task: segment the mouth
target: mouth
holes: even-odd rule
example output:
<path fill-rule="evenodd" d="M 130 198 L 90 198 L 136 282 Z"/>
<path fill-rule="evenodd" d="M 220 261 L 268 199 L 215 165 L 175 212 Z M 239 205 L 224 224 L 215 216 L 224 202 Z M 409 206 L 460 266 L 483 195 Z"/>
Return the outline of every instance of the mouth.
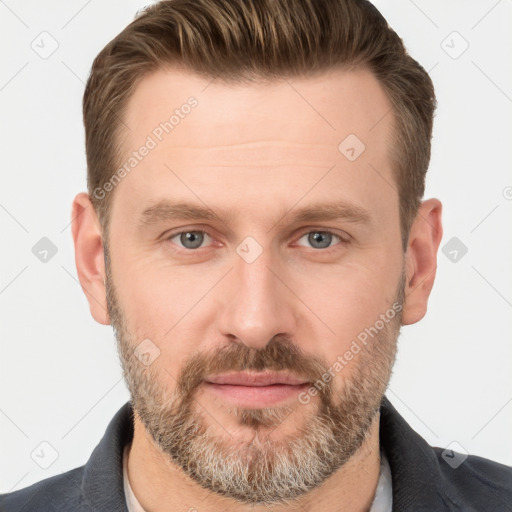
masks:
<path fill-rule="evenodd" d="M 208 377 L 205 381 L 206 388 L 220 398 L 234 403 L 239 406 L 246 407 L 264 407 L 293 399 L 297 399 L 297 395 L 309 386 L 308 381 L 288 373 L 268 372 L 234 372 Z"/>

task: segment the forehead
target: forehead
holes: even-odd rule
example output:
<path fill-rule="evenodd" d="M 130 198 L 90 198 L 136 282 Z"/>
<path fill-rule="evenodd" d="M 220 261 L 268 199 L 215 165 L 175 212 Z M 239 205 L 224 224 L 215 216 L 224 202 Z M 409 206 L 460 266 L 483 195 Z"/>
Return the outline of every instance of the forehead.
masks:
<path fill-rule="evenodd" d="M 242 142 L 259 137 L 266 132 L 272 135 L 274 141 L 285 140 L 307 143 L 335 144 L 348 132 L 357 134 L 360 138 L 369 142 L 375 142 L 372 133 L 378 124 L 381 133 L 392 119 L 390 102 L 375 76 L 366 68 L 334 70 L 311 78 L 292 78 L 273 81 L 257 81 L 248 85 L 230 84 L 218 79 L 203 78 L 191 73 L 178 70 L 161 70 L 153 73 L 143 79 L 136 88 L 127 105 L 125 120 L 129 128 L 127 142 L 135 142 L 134 138 L 140 130 L 150 134 L 160 123 L 170 119 L 174 112 L 180 116 L 180 121 L 173 126 L 172 137 L 166 137 L 166 144 L 172 146 L 189 143 L 192 134 L 196 147 Z M 179 111 L 185 107 L 189 98 L 194 98 L 197 102 L 186 122 Z M 387 117 L 386 122 L 381 123 L 383 115 Z M 244 129 L 233 130 L 233 126 Z M 210 127 L 216 131 L 206 131 Z M 279 131 L 286 127 L 285 133 Z"/>
<path fill-rule="evenodd" d="M 206 79 L 187 72 L 169 69 L 158 71 L 144 78 L 138 85 L 128 103 L 124 119 L 127 128 L 123 136 L 124 164 L 144 146 L 149 147 L 117 187 L 118 200 L 132 211 L 141 211 L 152 203 L 169 195 L 181 193 L 193 198 L 194 189 L 208 195 L 210 200 L 232 198 L 245 196 L 245 204 L 258 203 L 259 198 L 275 194 L 279 201 L 292 202 L 330 169 L 335 168 L 316 190 L 319 195 L 323 189 L 335 198 L 334 190 L 346 195 L 376 186 L 382 191 L 382 183 L 376 183 L 377 173 L 385 180 L 392 181 L 388 154 L 393 121 L 391 104 L 376 78 L 366 69 L 340 69 L 311 78 L 287 79 L 270 82 L 256 82 L 249 85 L 229 84 L 217 79 Z"/>

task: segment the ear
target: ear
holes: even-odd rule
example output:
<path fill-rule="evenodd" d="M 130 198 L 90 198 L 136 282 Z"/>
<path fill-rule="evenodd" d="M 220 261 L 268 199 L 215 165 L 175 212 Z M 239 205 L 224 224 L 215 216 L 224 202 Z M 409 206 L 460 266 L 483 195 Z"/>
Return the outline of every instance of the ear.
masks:
<path fill-rule="evenodd" d="M 402 324 L 407 325 L 416 323 L 426 315 L 428 299 L 434 283 L 437 265 L 437 253 L 442 237 L 442 224 L 441 220 L 442 208 L 441 202 L 436 199 L 428 199 L 421 204 L 417 215 L 411 227 L 405 258 L 406 271 L 405 300 L 402 316 Z"/>
<path fill-rule="evenodd" d="M 91 313 L 94 319 L 101 324 L 110 325 L 107 309 L 103 244 L 100 224 L 94 208 L 87 193 L 82 192 L 75 197 L 72 207 L 72 232 L 75 250 L 75 260 L 78 276 L 83 290 L 89 303 Z"/>

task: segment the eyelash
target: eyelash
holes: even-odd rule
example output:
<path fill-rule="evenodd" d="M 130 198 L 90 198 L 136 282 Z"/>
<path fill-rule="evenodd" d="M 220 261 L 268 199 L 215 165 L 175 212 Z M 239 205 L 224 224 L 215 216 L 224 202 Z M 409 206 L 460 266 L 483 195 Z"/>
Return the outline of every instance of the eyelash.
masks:
<path fill-rule="evenodd" d="M 346 239 L 339 234 L 329 229 L 313 229 L 309 228 L 301 233 L 296 240 L 300 240 L 305 235 L 312 233 L 327 233 L 339 239 L 339 243 L 323 249 L 317 249 L 310 247 L 312 250 L 324 253 L 324 254 L 329 253 L 334 250 L 339 246 L 347 245 L 349 243 L 348 234 Z M 177 236 L 189 232 L 195 232 L 204 234 L 213 239 L 213 238 L 207 231 L 199 229 L 193 229 L 183 230 L 174 232 L 165 237 L 164 241 L 168 242 Z M 195 253 L 207 247 L 200 247 L 196 249 L 189 249 L 176 245 L 181 250 L 191 254 Z"/>

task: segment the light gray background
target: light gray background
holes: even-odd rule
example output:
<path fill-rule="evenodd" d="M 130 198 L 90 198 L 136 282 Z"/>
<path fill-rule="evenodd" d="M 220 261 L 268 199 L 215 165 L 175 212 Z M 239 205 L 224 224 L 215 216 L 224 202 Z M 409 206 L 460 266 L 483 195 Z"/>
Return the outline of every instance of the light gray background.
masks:
<path fill-rule="evenodd" d="M 0 301 L 1 320 L 0 403 L 0 493 L 14 490 L 85 463 L 115 412 L 129 397 L 123 382 L 112 329 L 95 323 L 77 279 L 70 226 L 71 201 L 76 193 L 87 189 L 81 107 L 84 84 L 95 54 L 131 20 L 136 10 L 148 2 L 133 0 L 75 0 L 31 1 L 0 0 L 0 47 L 1 167 L 0 210 L 1 248 Z M 455 441 L 458 448 L 512 465 L 512 270 L 512 74 L 510 52 L 512 45 L 512 1 L 379 0 L 375 3 L 404 40 L 412 55 L 429 71 L 435 84 L 439 101 L 426 197 L 439 197 L 444 203 L 444 235 L 442 247 L 456 236 L 469 250 L 454 262 L 440 252 L 437 278 L 426 319 L 416 325 L 403 328 L 397 363 L 387 396 L 415 429 L 433 445 L 444 447 Z M 58 252 L 45 264 L 35 257 L 31 248 L 44 236 L 56 245 Z M 52 37 L 59 44 L 55 52 L 43 60 L 30 45 L 47 52 L 52 49 Z"/>

